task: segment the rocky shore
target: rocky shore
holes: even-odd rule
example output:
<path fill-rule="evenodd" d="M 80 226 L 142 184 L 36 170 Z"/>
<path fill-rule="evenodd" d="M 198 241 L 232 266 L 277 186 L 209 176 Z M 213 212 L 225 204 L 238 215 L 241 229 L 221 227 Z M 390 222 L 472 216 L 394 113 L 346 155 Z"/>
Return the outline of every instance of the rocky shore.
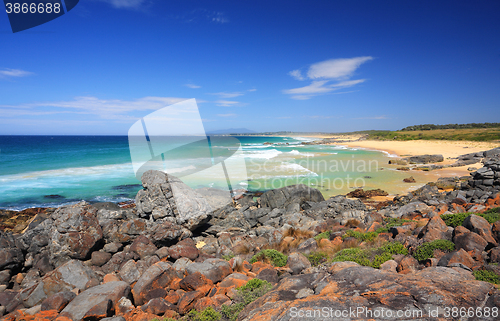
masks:
<path fill-rule="evenodd" d="M 464 310 L 469 320 L 499 320 L 500 246 L 500 149 L 462 156 L 457 162 L 483 162 L 483 167 L 471 173 L 469 178 L 446 178 L 385 202 L 364 201 L 373 195 L 383 195 L 383 191 L 358 191 L 350 196 L 360 199 L 337 196 L 325 200 L 319 191 L 304 185 L 290 186 L 266 192 L 259 196 L 247 195 L 233 201 L 212 190 L 194 191 L 172 176 L 153 171 L 146 172 L 142 178 L 143 189 L 136 195 L 135 206 L 122 207 L 109 203 L 89 204 L 85 202 L 56 209 L 32 209 L 21 229 L 14 226 L 19 213 L 4 213 L 8 218 L 0 235 L 0 316 L 2 321 L 31 320 L 41 321 L 98 320 L 111 321 L 188 320 L 323 320 L 335 318 L 341 320 L 367 319 L 408 320 L 459 320 Z M 397 311 L 412 312 L 401 317 Z"/>

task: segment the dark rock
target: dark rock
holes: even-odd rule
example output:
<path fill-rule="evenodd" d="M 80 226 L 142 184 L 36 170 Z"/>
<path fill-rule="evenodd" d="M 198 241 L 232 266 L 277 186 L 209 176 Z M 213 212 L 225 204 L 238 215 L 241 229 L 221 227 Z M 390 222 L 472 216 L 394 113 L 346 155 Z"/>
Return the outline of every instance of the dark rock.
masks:
<path fill-rule="evenodd" d="M 185 257 L 193 261 L 199 256 L 199 250 L 194 245 L 180 244 L 175 244 L 177 245 L 172 246 L 168 249 L 168 253 L 170 257 L 176 260 L 182 257 Z"/>
<path fill-rule="evenodd" d="M 376 189 L 364 191 L 363 189 L 355 189 L 354 191 L 350 192 L 346 195 L 347 197 L 356 198 L 371 198 L 377 196 L 387 196 L 388 194 L 387 192 L 380 189 Z"/>
<path fill-rule="evenodd" d="M 201 263 L 197 263 L 197 262 L 189 264 L 186 268 L 187 275 L 199 272 L 211 280 L 214 284 L 221 281 L 223 279 L 228 275 L 232 273 L 232 269 L 227 261 L 219 259 L 208 259 Z"/>
<path fill-rule="evenodd" d="M 176 306 L 162 298 L 155 298 L 153 299 L 152 299 L 147 303 L 141 307 L 141 310 L 145 312 L 157 315 L 162 315 L 169 310 L 176 311 Z"/>
<path fill-rule="evenodd" d="M 66 316 L 75 321 L 94 318 L 95 319 L 102 319 L 103 317 L 110 316 L 110 312 L 122 297 L 127 297 L 130 292 L 130 287 L 127 283 L 120 281 L 113 282 L 110 282 L 97 286 L 91 288 L 81 293 L 75 298 L 62 310 L 61 315 Z"/>
<path fill-rule="evenodd" d="M 256 277 L 256 278 L 267 281 L 274 285 L 274 284 L 278 283 L 279 277 L 278 278 L 278 273 L 275 269 L 271 268 L 266 268 L 261 270 L 260 270 Z"/>
<path fill-rule="evenodd" d="M 415 183 L 416 181 L 414 177 L 412 176 L 408 177 L 410 178 L 405 178 L 404 177 L 403 182 L 408 183 Z"/>
<path fill-rule="evenodd" d="M 311 208 L 305 211 L 305 215 L 306 215 L 315 219 L 332 219 L 344 225 L 348 220 L 355 219 L 361 222 L 364 221 L 367 209 L 365 205 L 358 199 L 354 200 L 348 199 L 344 196 L 336 196 L 324 201 L 311 204 Z"/>
<path fill-rule="evenodd" d="M 213 286 L 213 282 L 209 279 L 199 272 L 195 272 L 195 273 L 190 274 L 180 281 L 179 284 L 180 288 L 186 291 L 190 291 L 197 290 L 202 287 L 207 285 L 211 287 Z"/>
<path fill-rule="evenodd" d="M 52 216 L 54 220 L 52 228 L 50 232 L 50 242 L 49 246 L 51 262 L 56 266 L 71 259 L 88 259 L 95 246 L 101 241 L 103 236 L 101 227 L 95 215 L 97 210 L 86 202 L 82 202 L 72 206 L 62 207 L 56 210 Z"/>
<path fill-rule="evenodd" d="M 469 233 L 464 233 L 457 235 L 452 239 L 455 244 L 456 250 L 463 249 L 468 252 L 477 250 L 476 251 L 480 252 L 484 251 L 488 243 L 487 241 L 476 233 L 472 232 L 467 232 Z"/>
<path fill-rule="evenodd" d="M 441 257 L 437 265 L 440 266 L 446 266 L 450 267 L 453 263 L 457 263 L 465 265 L 467 267 L 472 270 L 472 269 L 476 264 L 474 260 L 465 250 L 461 248 L 457 251 L 454 251 L 445 255 Z"/>
<path fill-rule="evenodd" d="M 76 294 L 70 291 L 62 291 L 48 297 L 42 302 L 41 309 L 42 311 L 49 310 L 56 310 L 60 313 L 67 305 L 70 302 L 76 297 Z"/>
<path fill-rule="evenodd" d="M 155 254 L 155 253 L 158 249 L 149 239 L 149 238 L 143 235 L 139 235 L 134 241 L 130 247 L 130 251 L 137 253 L 141 259 L 143 259 L 147 257 Z"/>
<path fill-rule="evenodd" d="M 104 209 L 110 211 L 116 211 L 121 210 L 121 208 L 118 204 L 110 202 L 100 202 L 98 203 L 93 203 L 92 206 L 99 210 Z"/>
<path fill-rule="evenodd" d="M 413 156 L 406 158 L 410 164 L 427 164 L 432 163 L 443 162 L 445 158 L 441 155 L 437 154 L 435 155 L 427 155 Z"/>
<path fill-rule="evenodd" d="M 151 216 L 154 220 L 165 219 L 187 228 L 192 231 L 210 220 L 209 214 L 212 210 L 210 206 L 206 200 L 176 177 L 157 171 L 146 171 L 141 178 L 144 190 L 139 191 L 136 197 L 136 205 L 137 213 L 142 217 L 146 217 Z"/>
<path fill-rule="evenodd" d="M 488 221 L 482 217 L 472 214 L 471 213 L 464 221 L 462 225 L 468 229 L 472 232 L 476 233 L 488 242 L 496 246 L 499 244 L 496 241 L 492 236 L 491 227 Z"/>
<path fill-rule="evenodd" d="M 170 264 L 163 262 L 158 262 L 147 269 L 139 278 L 132 290 L 134 301 L 136 305 L 141 305 L 153 298 L 158 297 L 163 297 L 167 294 L 164 289 L 168 286 L 175 276 L 173 269 Z M 154 291 L 156 290 L 162 290 L 160 291 Z"/>
<path fill-rule="evenodd" d="M 295 253 L 291 253 L 288 257 L 287 262 L 288 267 L 292 270 L 292 275 L 300 274 L 300 272 L 306 269 L 311 267 L 311 263 L 310 262 L 303 254 L 297 252 L 293 252 Z"/>
<path fill-rule="evenodd" d="M 444 221 L 438 216 L 435 216 L 430 219 L 425 227 L 421 231 L 418 236 L 420 238 L 425 242 L 429 242 L 440 239 L 451 239 L 451 235 L 448 231 L 448 228 Z"/>
<path fill-rule="evenodd" d="M 105 264 L 110 260 L 112 256 L 110 253 L 98 251 L 96 251 L 92 253 L 91 258 L 92 264 L 99 267 Z"/>
<path fill-rule="evenodd" d="M 299 184 L 280 188 L 265 192 L 260 198 L 260 203 L 262 207 L 268 207 L 272 209 L 277 208 L 285 208 L 283 209 L 291 208 L 296 204 L 301 205 L 307 201 L 316 202 L 320 202 L 324 201 L 324 198 L 320 191 L 302 184 Z"/>

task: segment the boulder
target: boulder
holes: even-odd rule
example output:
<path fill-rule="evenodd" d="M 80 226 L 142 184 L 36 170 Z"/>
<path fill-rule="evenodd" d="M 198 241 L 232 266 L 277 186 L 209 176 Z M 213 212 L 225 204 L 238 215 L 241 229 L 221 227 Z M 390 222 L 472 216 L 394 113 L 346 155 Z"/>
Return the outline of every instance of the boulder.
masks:
<path fill-rule="evenodd" d="M 420 232 L 418 236 L 420 238 L 425 242 L 428 242 L 440 239 L 450 239 L 451 237 L 450 233 L 448 232 L 448 228 L 444 221 L 438 216 L 435 216 L 430 219 L 426 225 Z"/>
<path fill-rule="evenodd" d="M 78 259 L 83 260 L 89 258 L 95 246 L 97 246 L 103 237 L 102 229 L 95 215 L 98 210 L 85 202 L 81 202 L 75 205 L 62 207 L 58 209 L 52 214 L 53 224 L 50 233 L 50 237 L 49 250 L 51 263 L 58 266 L 71 259 Z"/>
<path fill-rule="evenodd" d="M 413 156 L 406 158 L 409 163 L 412 164 L 426 164 L 433 163 L 441 162 L 445 161 L 443 155 L 437 154 L 433 155 L 425 155 Z"/>
<path fill-rule="evenodd" d="M 98 251 L 96 251 L 91 254 L 91 256 L 92 264 L 99 267 L 105 264 L 110 260 L 112 256 L 111 253 L 104 252 Z"/>
<path fill-rule="evenodd" d="M 472 232 L 467 232 L 455 236 L 453 240 L 456 250 L 463 249 L 468 252 L 472 251 L 476 251 L 480 253 L 485 250 L 486 246 L 489 245 L 487 241 L 476 233 Z"/>
<path fill-rule="evenodd" d="M 348 199 L 344 196 L 339 195 L 331 198 L 325 201 L 314 203 L 307 203 L 309 207 L 305 212 L 306 216 L 314 218 L 317 220 L 324 219 L 332 219 L 344 225 L 349 220 L 355 219 L 361 222 L 364 221 L 366 215 L 367 209 L 361 200 Z"/>
<path fill-rule="evenodd" d="M 232 269 L 227 261 L 219 259 L 208 259 L 201 263 L 195 262 L 190 264 L 186 267 L 186 271 L 189 275 L 198 272 L 202 274 L 213 282 L 214 284 L 221 281 L 228 275 L 232 273 Z"/>
<path fill-rule="evenodd" d="M 193 245 L 185 244 L 177 244 L 173 246 L 172 246 L 168 249 L 168 253 L 170 257 L 176 260 L 182 257 L 188 258 L 189 259 L 193 261 L 199 256 L 199 251 L 193 243 Z"/>
<path fill-rule="evenodd" d="M 468 229 L 472 232 L 476 233 L 479 235 L 489 243 L 493 244 L 495 246 L 499 245 L 493 237 L 491 229 L 491 226 L 487 220 L 482 217 L 472 214 L 465 219 L 462 225 Z"/>
<path fill-rule="evenodd" d="M 115 282 L 110 282 L 90 288 L 81 293 L 66 306 L 61 312 L 61 316 L 65 316 L 68 317 L 74 321 L 78 321 L 84 319 L 100 319 L 111 316 L 111 312 L 122 297 L 127 297 L 130 293 L 130 287 L 126 282 L 120 281 Z"/>
<path fill-rule="evenodd" d="M 460 264 L 466 267 L 472 271 L 473 267 L 477 265 L 474 260 L 465 250 L 461 248 L 457 251 L 453 251 L 453 252 L 447 254 L 440 258 L 437 265 L 439 266 L 443 266 L 450 267 L 460 265 Z"/>
<path fill-rule="evenodd" d="M 166 289 L 170 283 L 175 277 L 174 270 L 171 265 L 165 262 L 158 262 L 148 268 L 137 281 L 132 290 L 134 301 L 136 305 L 141 305 L 153 298 L 158 297 L 165 297 L 166 293 Z"/>
<path fill-rule="evenodd" d="M 56 310 L 60 313 L 76 296 L 75 292 L 68 291 L 62 291 L 48 297 L 43 301 L 41 305 L 41 309 L 42 311 L 49 310 Z"/>
<path fill-rule="evenodd" d="M 147 257 L 155 254 L 155 253 L 158 249 L 149 239 L 149 238 L 143 235 L 139 235 L 134 241 L 130 247 L 130 251 L 137 253 L 141 259 L 143 259 Z"/>
<path fill-rule="evenodd" d="M 411 214 L 409 213 L 414 213 L 425 214 L 430 212 L 433 210 L 428 205 L 424 203 L 419 201 L 415 201 L 402 206 L 393 213 L 395 214 L 390 216 L 396 218 L 400 218 L 403 216 Z"/>
<path fill-rule="evenodd" d="M 136 196 L 135 200 L 137 212 L 140 217 L 150 217 L 155 220 L 164 219 L 176 224 L 181 225 L 192 231 L 210 220 L 209 214 L 212 210 L 207 201 L 200 195 L 176 177 L 159 171 L 153 171 L 151 170 L 144 173 L 141 178 L 143 189 Z"/>
<path fill-rule="evenodd" d="M 170 310 L 175 311 L 176 309 L 175 305 L 167 301 L 163 298 L 155 298 L 153 299 L 152 299 L 147 303 L 145 305 L 141 306 L 141 310 L 148 313 L 158 315 L 164 315 L 165 313 L 166 312 Z"/>
<path fill-rule="evenodd" d="M 62 291 L 70 291 L 74 289 L 84 290 L 88 284 L 92 283 L 92 280 L 96 280 L 96 275 L 91 269 L 85 266 L 79 260 L 71 260 L 43 277 L 40 282 L 20 292 L 18 297 L 25 307 L 29 308 L 42 303 L 47 297 Z"/>
<path fill-rule="evenodd" d="M 293 204 L 298 204 L 299 208 L 303 203 L 308 201 L 315 202 L 320 202 L 324 201 L 324 197 L 319 190 L 309 187 L 303 184 L 298 184 L 284 187 L 277 189 L 271 190 L 264 193 L 260 198 L 260 203 L 262 208 L 268 207 L 272 209 L 276 208 L 293 209 L 295 205 Z"/>
<path fill-rule="evenodd" d="M 24 256 L 21 249 L 16 246 L 16 241 L 14 237 L 11 233 L 0 231 L 0 271 L 4 269 L 9 269 L 16 268 L 21 265 L 24 261 Z"/>
<path fill-rule="evenodd" d="M 297 252 L 293 252 L 288 256 L 287 263 L 288 267 L 292 270 L 292 275 L 296 275 L 301 273 L 300 272 L 306 269 L 311 267 L 311 263 L 310 262 L 303 254 Z"/>

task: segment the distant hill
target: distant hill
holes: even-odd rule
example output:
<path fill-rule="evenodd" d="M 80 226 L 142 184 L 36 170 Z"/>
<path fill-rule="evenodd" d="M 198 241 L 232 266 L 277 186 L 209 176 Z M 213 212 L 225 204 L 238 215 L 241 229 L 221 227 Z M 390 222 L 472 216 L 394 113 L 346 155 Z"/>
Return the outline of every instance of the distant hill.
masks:
<path fill-rule="evenodd" d="M 244 128 L 230 128 L 228 129 L 216 130 L 207 132 L 208 135 L 214 135 L 233 134 L 253 134 L 257 132 Z"/>

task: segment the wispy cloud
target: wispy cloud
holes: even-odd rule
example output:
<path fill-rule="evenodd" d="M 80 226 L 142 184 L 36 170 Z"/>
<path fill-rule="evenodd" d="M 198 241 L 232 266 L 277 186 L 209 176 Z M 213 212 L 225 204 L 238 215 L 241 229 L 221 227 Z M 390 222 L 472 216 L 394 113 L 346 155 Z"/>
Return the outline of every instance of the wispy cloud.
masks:
<path fill-rule="evenodd" d="M 250 92 L 254 92 L 258 90 L 257 89 L 253 88 L 246 91 Z"/>
<path fill-rule="evenodd" d="M 202 87 L 194 84 L 185 84 L 185 86 L 189 88 L 196 89 L 200 88 Z"/>
<path fill-rule="evenodd" d="M 149 0 L 100 0 L 98 1 L 105 2 L 116 8 L 135 9 L 143 9 L 143 5 L 144 6 L 150 2 Z"/>
<path fill-rule="evenodd" d="M 192 23 L 200 21 L 207 21 L 213 23 L 220 24 L 224 24 L 229 22 L 229 20 L 225 13 L 220 11 L 215 11 L 202 8 L 198 8 L 184 14 L 174 15 L 170 15 L 170 18 L 181 21 L 187 23 Z M 106 1 L 111 1 L 109 0 L 103 0 Z M 118 1 L 120 0 L 115 0 Z"/>
<path fill-rule="evenodd" d="M 34 73 L 18 69 L 13 69 L 5 68 L 7 69 L 0 70 L 0 78 L 20 77 L 23 77 L 28 76 L 33 74 Z"/>
<path fill-rule="evenodd" d="M 220 100 L 218 100 L 214 102 L 218 105 L 216 106 L 229 107 L 235 106 L 240 104 L 240 102 L 236 101 Z"/>
<path fill-rule="evenodd" d="M 175 103 L 186 100 L 186 98 L 168 97 L 146 97 L 134 100 L 104 99 L 100 99 L 96 97 L 87 96 L 83 97 L 77 97 L 73 100 L 67 101 L 44 102 L 16 105 L 0 105 L 0 112 L 3 117 L 10 117 L 57 114 L 74 114 L 83 115 L 81 114 L 93 115 L 103 119 L 109 119 L 121 121 L 132 121 L 139 118 L 131 114 L 136 112 L 157 110 Z"/>
<path fill-rule="evenodd" d="M 217 114 L 217 116 L 222 117 L 233 117 L 237 116 L 237 115 L 233 113 L 228 113 L 230 114 Z"/>
<path fill-rule="evenodd" d="M 244 95 L 244 93 L 242 92 L 219 92 L 217 93 L 210 93 L 210 95 L 214 95 L 218 96 L 223 99 L 226 98 L 232 98 Z"/>
<path fill-rule="evenodd" d="M 283 90 L 283 93 L 291 95 L 291 99 L 302 100 L 306 100 L 318 95 L 326 94 L 341 89 L 351 87 L 366 81 L 366 79 L 349 80 L 354 74 L 357 69 L 364 63 L 373 59 L 370 55 L 363 57 L 359 57 L 343 59 L 332 59 L 316 63 L 310 66 L 307 72 L 307 78 L 311 80 L 311 84 L 306 86 L 292 89 Z M 298 80 L 306 80 L 301 71 L 298 69 L 288 72 L 289 75 Z"/>
<path fill-rule="evenodd" d="M 298 80 L 305 80 L 305 79 L 302 75 L 301 71 L 299 70 L 292 70 L 294 71 L 290 71 L 288 74 L 294 78 Z"/>

